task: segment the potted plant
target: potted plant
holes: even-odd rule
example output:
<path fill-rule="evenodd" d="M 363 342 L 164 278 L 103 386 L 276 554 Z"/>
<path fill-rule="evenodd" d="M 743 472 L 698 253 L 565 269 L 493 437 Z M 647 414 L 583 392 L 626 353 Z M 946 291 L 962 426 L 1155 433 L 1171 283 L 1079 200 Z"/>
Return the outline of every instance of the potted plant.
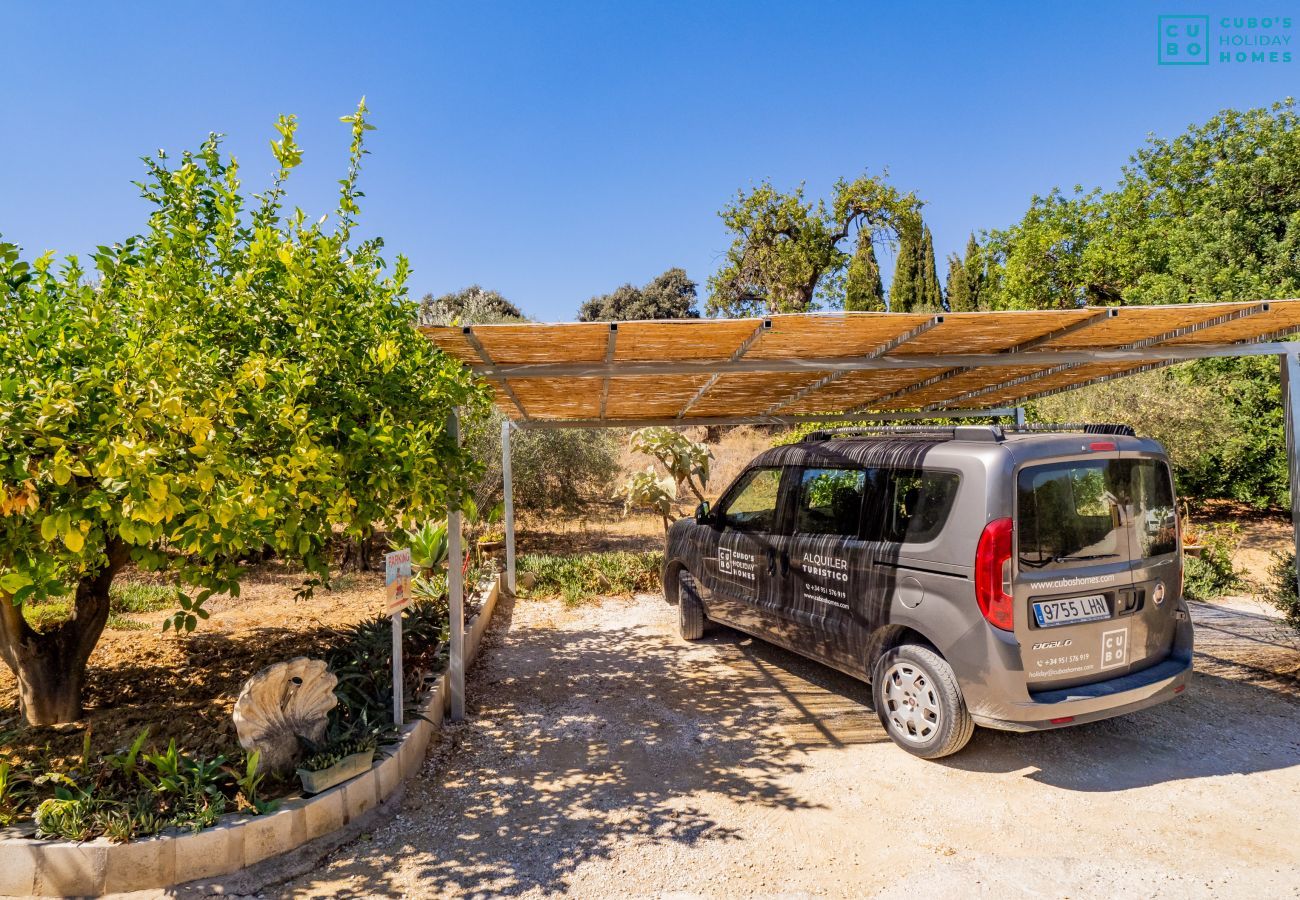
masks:
<path fill-rule="evenodd" d="M 374 734 L 358 738 L 352 738 L 336 742 L 309 756 L 298 766 L 297 771 L 305 793 L 316 794 L 342 783 L 369 770 L 373 763 L 377 742 Z"/>

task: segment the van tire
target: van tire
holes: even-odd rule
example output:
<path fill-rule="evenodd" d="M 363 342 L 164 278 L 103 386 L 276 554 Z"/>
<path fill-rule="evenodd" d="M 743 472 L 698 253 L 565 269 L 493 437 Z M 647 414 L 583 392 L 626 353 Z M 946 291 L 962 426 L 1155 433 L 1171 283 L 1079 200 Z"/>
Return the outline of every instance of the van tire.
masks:
<path fill-rule="evenodd" d="M 678 577 L 678 605 L 679 633 L 684 640 L 691 641 L 698 640 L 704 636 L 707 622 L 703 606 L 697 594 L 692 576 L 683 570 Z"/>
<path fill-rule="evenodd" d="M 962 749 L 972 737 L 975 726 L 964 701 L 953 669 L 941 655 L 929 647 L 919 644 L 910 643 L 891 648 L 878 658 L 873 668 L 872 688 L 877 714 L 892 740 L 913 755 L 926 759 L 936 759 L 953 754 Z M 931 735 L 912 735 L 904 732 L 892 718 L 887 684 L 891 671 L 897 669 L 900 676 L 899 683 L 902 691 L 901 676 L 911 670 L 921 678 L 923 695 L 922 704 L 933 704 L 938 709 L 938 723 Z"/>

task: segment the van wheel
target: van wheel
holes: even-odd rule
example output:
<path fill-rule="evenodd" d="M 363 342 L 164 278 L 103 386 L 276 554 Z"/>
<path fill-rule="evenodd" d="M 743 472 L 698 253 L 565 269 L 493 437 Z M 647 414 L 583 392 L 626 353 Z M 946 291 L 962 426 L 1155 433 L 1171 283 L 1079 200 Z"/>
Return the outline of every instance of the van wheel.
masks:
<path fill-rule="evenodd" d="M 882 654 L 873 667 L 873 693 L 878 716 L 892 740 L 908 752 L 925 759 L 935 759 L 955 753 L 967 744 L 974 732 L 974 724 L 966 707 L 951 666 L 934 650 L 920 644 L 903 644 Z"/>
<path fill-rule="evenodd" d="M 693 577 L 683 569 L 678 578 L 678 595 L 679 631 L 682 638 L 689 641 L 697 640 L 703 637 L 707 621 L 702 604 L 698 596 Z"/>

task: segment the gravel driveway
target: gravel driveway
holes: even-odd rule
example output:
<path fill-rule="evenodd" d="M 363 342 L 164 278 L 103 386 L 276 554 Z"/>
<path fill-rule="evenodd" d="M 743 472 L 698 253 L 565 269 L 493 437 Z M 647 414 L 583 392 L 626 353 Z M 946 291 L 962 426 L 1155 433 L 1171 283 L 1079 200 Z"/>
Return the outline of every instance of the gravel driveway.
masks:
<path fill-rule="evenodd" d="M 695 646 L 675 638 L 675 611 L 656 596 L 567 609 L 556 601 L 502 602 L 484 654 L 470 676 L 470 721 L 445 732 L 421 777 L 411 782 L 399 818 L 332 855 L 317 871 L 276 890 L 294 896 L 709 896 L 730 895 L 938 897 L 1194 896 L 1300 897 L 1300 651 L 1294 638 L 1273 618 L 1197 604 L 1198 675 L 1181 700 L 1116 721 L 1020 737 L 980 730 L 966 751 L 940 762 L 919 761 L 891 745 L 869 708 L 866 685 L 736 632 L 719 628 Z"/>

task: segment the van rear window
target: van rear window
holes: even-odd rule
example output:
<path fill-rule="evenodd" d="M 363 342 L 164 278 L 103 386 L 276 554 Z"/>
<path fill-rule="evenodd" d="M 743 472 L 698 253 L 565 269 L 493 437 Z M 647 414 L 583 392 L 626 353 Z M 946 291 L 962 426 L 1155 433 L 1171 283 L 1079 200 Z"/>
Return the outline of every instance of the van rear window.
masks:
<path fill-rule="evenodd" d="M 1163 461 L 1148 459 L 1100 459 L 1026 467 L 1018 477 L 1017 538 L 1020 565 L 1033 569 L 1059 568 L 1151 557 L 1177 550 L 1173 494 L 1168 467 Z"/>

